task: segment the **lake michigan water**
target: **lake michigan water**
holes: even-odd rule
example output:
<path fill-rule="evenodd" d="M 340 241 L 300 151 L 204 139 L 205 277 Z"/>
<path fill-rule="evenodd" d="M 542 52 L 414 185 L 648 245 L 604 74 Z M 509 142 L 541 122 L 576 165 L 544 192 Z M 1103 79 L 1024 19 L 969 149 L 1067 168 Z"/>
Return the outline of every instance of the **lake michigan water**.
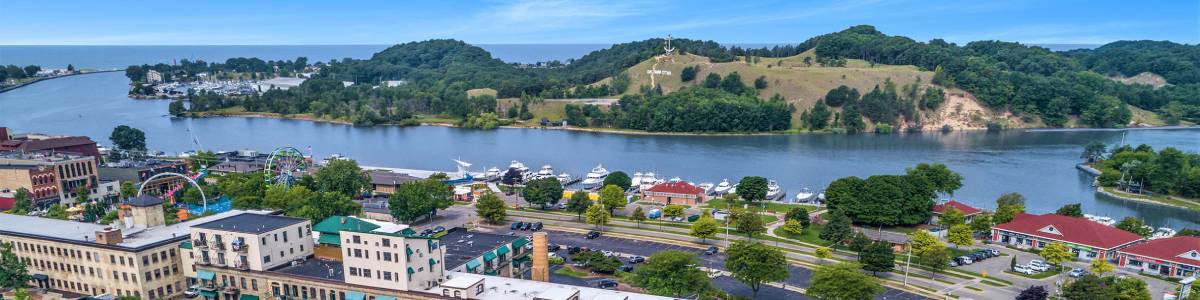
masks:
<path fill-rule="evenodd" d="M 611 170 L 652 171 L 666 178 L 677 176 L 694 182 L 736 180 L 742 176 L 759 175 L 778 181 L 791 196 L 802 187 L 821 189 L 839 177 L 902 173 L 905 168 L 921 162 L 942 162 L 965 177 L 964 186 L 951 197 L 984 208 L 994 208 L 994 199 L 1004 192 L 1020 192 L 1028 198 L 1028 210 L 1035 213 L 1051 212 L 1066 203 L 1083 203 L 1084 212 L 1118 218 L 1135 214 L 1154 226 L 1193 227 L 1200 223 L 1200 213 L 1179 209 L 1117 200 L 1097 195 L 1090 186 L 1090 177 L 1074 169 L 1083 145 L 1095 140 L 1107 143 L 1151 144 L 1157 148 L 1169 146 L 1200 153 L 1200 129 L 1147 130 L 1009 131 L 998 133 L 969 132 L 875 135 L 677 136 L 616 134 L 530 129 L 471 130 L 434 126 L 361 128 L 346 125 L 289 120 L 246 118 L 177 119 L 166 116 L 167 101 L 126 98 L 127 79 L 118 72 L 68 77 L 40 82 L 0 95 L 0 126 L 12 127 L 16 132 L 87 135 L 104 145 L 113 126 L 124 124 L 145 130 L 150 148 L 173 153 L 195 149 L 214 150 L 254 149 L 265 152 L 280 146 L 312 147 L 311 154 L 320 158 L 336 153 L 352 157 L 364 165 L 443 170 L 453 169 L 452 158 L 475 163 L 477 171 L 519 160 L 535 169 L 547 163 L 560 172 L 582 175 L 599 163 Z M 42 61 L 75 64 L 82 67 L 111 68 L 133 63 L 169 61 L 176 53 L 192 52 L 209 60 L 245 55 L 286 60 L 301 55 L 323 60 L 339 56 L 366 57 L 384 46 L 291 46 L 305 49 L 289 49 L 285 46 L 203 46 L 201 50 L 181 47 L 132 55 L 116 48 L 97 51 L 70 49 L 43 56 Z M 595 49 L 580 48 L 542 55 L 535 49 L 516 47 L 530 61 L 571 58 Z M 12 46 L 0 46 L 0 64 L 25 64 L 13 60 Z"/>

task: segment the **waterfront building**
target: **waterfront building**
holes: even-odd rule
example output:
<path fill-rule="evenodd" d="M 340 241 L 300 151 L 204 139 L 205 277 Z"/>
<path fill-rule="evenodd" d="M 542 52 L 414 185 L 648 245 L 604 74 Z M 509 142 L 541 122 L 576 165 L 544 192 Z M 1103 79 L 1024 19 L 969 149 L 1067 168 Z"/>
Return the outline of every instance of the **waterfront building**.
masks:
<path fill-rule="evenodd" d="M 332 216 L 325 219 L 313 226 L 314 235 L 316 236 L 316 243 L 314 254 L 318 258 L 342 261 L 340 232 L 344 230 L 375 231 L 394 233 L 412 234 L 416 233 L 407 225 L 360 218 L 352 216 Z"/>
<path fill-rule="evenodd" d="M 1114 261 L 1117 257 L 1117 251 L 1143 241 L 1141 236 L 1112 227 L 1106 226 L 1083 218 L 1049 214 L 1038 215 L 1020 214 L 1014 218 L 1011 222 L 995 225 L 992 230 L 991 240 L 996 243 L 1012 246 L 1023 249 L 1040 249 L 1053 242 L 1061 242 L 1067 245 L 1078 258 L 1088 260 L 1099 258 Z"/>
<path fill-rule="evenodd" d="M 982 213 L 982 210 L 960 202 L 952 200 L 933 205 L 931 218 L 928 224 L 937 224 L 939 217 L 944 213 L 947 208 L 953 208 L 961 212 L 966 223 L 970 223 L 974 217 Z"/>
<path fill-rule="evenodd" d="M 154 159 L 144 160 L 126 160 L 113 163 L 109 163 L 99 167 L 99 175 L 101 180 L 111 180 L 123 182 L 131 182 L 136 186 L 140 186 L 149 179 L 143 192 L 153 195 L 162 195 L 173 188 L 186 184 L 186 180 L 177 176 L 162 176 L 151 180 L 155 175 L 166 173 L 188 174 L 188 167 L 186 162 Z"/>
<path fill-rule="evenodd" d="M 703 204 L 707 200 L 707 195 L 703 189 L 686 182 L 681 181 L 677 182 L 666 182 L 655 185 L 643 191 L 643 200 L 656 203 L 667 204 L 678 204 L 694 206 Z"/>
<path fill-rule="evenodd" d="M 15 191 L 23 188 L 28 190 L 35 206 L 43 209 L 53 204 L 61 203 L 66 204 L 74 203 L 76 189 L 81 187 L 87 189 L 92 194 L 97 194 L 100 180 L 97 174 L 96 162 L 93 157 L 75 153 L 43 151 L 33 152 L 11 152 L 0 152 L 0 190 Z"/>
<path fill-rule="evenodd" d="M 8 128 L 4 127 L 0 127 L 0 152 L 10 151 L 25 152 L 31 152 L 46 151 L 75 153 L 94 157 L 99 164 L 100 159 L 99 149 L 96 142 L 85 136 L 54 136 L 36 133 L 12 134 Z"/>
<path fill-rule="evenodd" d="M 265 212 L 230 211 L 199 219 L 170 225 L 163 225 L 161 199 L 145 198 L 129 202 L 119 221 L 110 226 L 97 224 L 0 213 L 0 243 L 11 243 L 17 258 L 26 264 L 33 278 L 31 284 L 41 288 L 86 295 L 108 294 L 149 299 L 172 298 L 181 294 L 186 288 L 181 262 L 180 243 L 187 240 L 190 225 L 241 214 Z"/>
<path fill-rule="evenodd" d="M 371 191 L 375 194 L 389 195 L 395 192 L 396 188 L 401 184 L 420 180 L 422 179 L 408 174 L 394 172 L 386 170 L 370 170 L 368 174 L 371 186 Z"/>
<path fill-rule="evenodd" d="M 152 83 L 150 84 L 156 83 L 163 82 L 163 78 L 161 73 L 155 70 L 148 70 L 146 74 L 146 79 L 147 83 Z"/>
<path fill-rule="evenodd" d="M 1119 266 L 1128 270 L 1143 273 L 1147 273 L 1176 278 L 1191 277 L 1195 275 L 1200 266 L 1200 237 L 1188 236 L 1178 236 L 1167 238 L 1151 240 L 1145 243 L 1135 245 L 1118 251 L 1119 259 Z"/>

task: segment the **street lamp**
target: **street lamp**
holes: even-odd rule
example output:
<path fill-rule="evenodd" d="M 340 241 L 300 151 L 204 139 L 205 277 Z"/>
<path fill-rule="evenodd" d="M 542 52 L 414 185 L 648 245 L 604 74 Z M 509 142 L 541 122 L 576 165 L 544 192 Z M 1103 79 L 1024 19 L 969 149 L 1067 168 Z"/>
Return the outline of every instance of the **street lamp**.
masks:
<path fill-rule="evenodd" d="M 905 244 L 907 249 L 907 254 L 904 278 L 903 282 L 904 286 L 907 286 L 908 279 L 909 275 L 909 271 L 911 263 L 911 259 L 912 251 L 911 241 L 907 241 Z"/>

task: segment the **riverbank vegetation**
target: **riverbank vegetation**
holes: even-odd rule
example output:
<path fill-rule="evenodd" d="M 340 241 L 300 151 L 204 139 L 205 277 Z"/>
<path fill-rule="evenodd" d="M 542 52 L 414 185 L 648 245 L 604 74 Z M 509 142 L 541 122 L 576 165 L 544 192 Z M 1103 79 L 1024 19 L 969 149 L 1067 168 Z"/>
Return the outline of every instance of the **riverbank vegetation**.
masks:
<path fill-rule="evenodd" d="M 1187 152 L 1171 147 L 1156 151 L 1148 145 L 1140 145 L 1136 147 L 1125 145 L 1113 149 L 1108 156 L 1094 154 L 1097 150 L 1103 153 L 1103 147 L 1088 146 L 1083 156 L 1099 158 L 1092 165 L 1102 172 L 1096 181 L 1102 186 L 1114 188 L 1124 193 L 1152 195 L 1156 194 L 1195 199 L 1200 199 L 1200 154 Z"/>
<path fill-rule="evenodd" d="M 255 96 L 191 95 L 192 106 L 174 105 L 174 115 L 191 115 L 239 106 L 247 111 L 286 115 L 306 114 L 316 119 L 332 119 L 360 125 L 410 124 L 421 116 L 437 116 L 481 128 L 493 128 L 491 113 L 514 122 L 534 120 L 529 103 L 542 103 L 541 99 L 621 97 L 615 104 L 566 104 L 560 117 L 571 126 L 674 132 L 756 132 L 806 128 L 817 131 L 832 127 L 848 133 L 872 128 L 888 132 L 904 129 L 922 130 L 922 113 L 944 107 L 953 89 L 957 98 L 976 99 L 991 110 L 1012 112 L 1022 122 L 1047 126 L 1121 127 L 1129 125 L 1139 111 L 1157 112 L 1168 125 L 1200 120 L 1200 84 L 1186 74 L 1196 63 L 1190 58 L 1177 58 L 1179 46 L 1130 42 L 1096 50 L 1065 53 L 1013 43 L 986 41 L 959 46 L 937 39 L 924 43 L 903 37 L 884 35 L 870 26 L 862 25 L 816 37 L 796 45 L 754 49 L 722 46 L 713 41 L 674 40 L 678 58 L 691 64 L 669 63 L 669 70 L 689 79 L 690 87 L 674 79 L 651 86 L 646 75 L 634 71 L 661 53 L 662 38 L 619 44 L 569 61 L 528 64 L 505 63 L 484 50 L 457 40 L 432 40 L 395 45 L 366 59 L 347 59 L 313 64 L 320 71 L 295 89 L 267 91 Z M 870 82 L 856 85 L 854 96 L 820 101 L 796 99 L 791 90 L 805 82 L 788 79 L 787 73 L 851 69 L 862 71 L 889 70 L 893 67 L 908 70 L 901 74 L 867 76 Z M 306 60 L 272 61 L 239 58 L 222 64 L 191 62 L 179 65 L 131 66 L 126 75 L 138 83 L 149 68 L 185 78 L 207 72 L 278 74 L 306 71 Z M 1161 87 L 1121 83 L 1106 77 L 1141 70 L 1167 72 L 1172 83 Z M 1133 56 L 1176 63 L 1171 68 L 1115 62 Z M 756 65 L 752 75 L 714 69 L 711 65 Z M 466 90 L 495 90 L 494 98 L 466 94 Z M 522 99 L 519 106 L 497 107 L 498 99 Z M 846 96 L 852 87 L 835 86 L 839 94 L 831 92 L 824 96 Z M 855 82 L 844 72 L 834 81 Z M 399 86 L 383 83 L 402 80 Z"/>
<path fill-rule="evenodd" d="M 876 175 L 863 179 L 853 176 L 837 179 L 828 186 L 825 193 L 827 197 L 826 203 L 829 210 L 845 216 L 856 224 L 876 226 L 908 226 L 920 224 L 930 219 L 935 197 L 940 193 L 949 194 L 961 187 L 962 176 L 950 170 L 940 163 L 930 164 L 923 163 L 913 168 L 909 168 L 905 175 Z"/>

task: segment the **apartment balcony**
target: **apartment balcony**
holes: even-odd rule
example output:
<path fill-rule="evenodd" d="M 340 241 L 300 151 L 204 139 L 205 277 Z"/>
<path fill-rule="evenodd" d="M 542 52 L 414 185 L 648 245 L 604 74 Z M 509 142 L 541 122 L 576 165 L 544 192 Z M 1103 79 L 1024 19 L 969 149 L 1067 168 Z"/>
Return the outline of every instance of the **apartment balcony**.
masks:
<path fill-rule="evenodd" d="M 210 265 L 212 264 L 210 260 L 209 259 L 205 259 L 201 258 L 203 259 L 198 259 L 195 263 L 195 264 L 202 265 Z"/>
<path fill-rule="evenodd" d="M 208 242 L 204 240 L 197 239 L 192 241 L 193 246 L 201 249 L 205 249 L 208 248 Z"/>
<path fill-rule="evenodd" d="M 209 245 L 213 248 L 219 250 L 225 250 L 226 248 L 225 244 L 220 242 L 213 242 Z"/>

